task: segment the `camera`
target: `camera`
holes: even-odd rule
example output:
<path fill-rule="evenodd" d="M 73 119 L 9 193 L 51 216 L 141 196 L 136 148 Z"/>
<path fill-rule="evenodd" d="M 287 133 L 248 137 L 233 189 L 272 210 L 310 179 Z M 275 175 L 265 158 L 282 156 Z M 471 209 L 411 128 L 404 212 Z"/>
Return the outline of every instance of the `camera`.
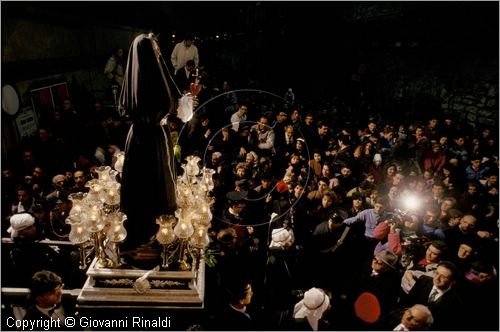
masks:
<path fill-rule="evenodd" d="M 409 219 L 410 218 L 412 218 L 404 212 L 399 209 L 395 209 L 394 212 L 390 213 L 389 214 L 389 218 L 386 220 L 388 224 L 393 225 L 391 224 L 395 224 L 398 226 L 403 226 L 405 221 Z"/>

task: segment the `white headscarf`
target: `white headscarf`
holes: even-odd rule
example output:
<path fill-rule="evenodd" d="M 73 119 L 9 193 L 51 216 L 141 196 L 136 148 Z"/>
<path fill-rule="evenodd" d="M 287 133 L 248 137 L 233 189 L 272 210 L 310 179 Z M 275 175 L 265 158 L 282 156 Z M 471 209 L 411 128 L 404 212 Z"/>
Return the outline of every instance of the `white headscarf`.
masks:
<path fill-rule="evenodd" d="M 318 331 L 318 322 L 322 317 L 323 313 L 327 310 L 330 304 L 330 300 L 328 296 L 321 290 L 317 288 L 313 287 L 304 293 L 304 298 L 295 305 L 293 318 L 306 318 L 314 331 Z"/>
<path fill-rule="evenodd" d="M 293 244 L 294 240 L 293 232 L 292 230 L 288 230 L 284 228 L 278 228 L 272 230 L 272 238 L 269 247 L 281 247 L 281 248 L 289 246 Z"/>
<path fill-rule="evenodd" d="M 18 236 L 18 232 L 29 227 L 35 223 L 35 219 L 31 214 L 27 213 L 21 213 L 13 215 L 10 219 L 10 222 L 11 226 L 9 227 L 7 231 L 11 234 L 12 239 L 17 237 Z"/>

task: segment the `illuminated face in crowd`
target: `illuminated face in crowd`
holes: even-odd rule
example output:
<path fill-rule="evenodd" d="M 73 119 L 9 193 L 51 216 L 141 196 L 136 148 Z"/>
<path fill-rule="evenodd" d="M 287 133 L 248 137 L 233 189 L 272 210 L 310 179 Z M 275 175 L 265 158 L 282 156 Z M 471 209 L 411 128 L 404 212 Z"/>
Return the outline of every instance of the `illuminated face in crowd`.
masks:
<path fill-rule="evenodd" d="M 318 132 L 319 136 L 326 136 L 328 132 L 328 126 L 322 125 L 324 126 L 322 126 L 318 128 Z"/>
<path fill-rule="evenodd" d="M 442 290 L 445 290 L 451 287 L 455 282 L 453 278 L 453 272 L 447 268 L 443 266 L 438 266 L 438 268 L 434 271 L 433 282 L 434 286 Z"/>
<path fill-rule="evenodd" d="M 386 171 L 387 176 L 394 176 L 396 170 L 395 166 L 389 166 Z"/>
<path fill-rule="evenodd" d="M 300 157 L 297 155 L 292 155 L 290 161 L 290 162 L 292 165 L 296 165 L 299 164 L 300 160 Z"/>
<path fill-rule="evenodd" d="M 306 115 L 305 121 L 306 125 L 310 126 L 311 125 L 312 125 L 314 121 L 314 117 L 310 115 L 308 115 L 307 117 Z"/>
<path fill-rule="evenodd" d="M 463 233 L 468 233 L 472 231 L 475 227 L 477 222 L 476 218 L 471 215 L 466 215 L 461 218 L 461 219 L 458 226 Z"/>
<path fill-rule="evenodd" d="M 242 117 L 243 116 L 247 114 L 247 106 L 242 105 L 241 107 L 240 105 L 239 112 Z"/>
<path fill-rule="evenodd" d="M 387 195 L 391 200 L 393 200 L 397 198 L 399 193 L 398 188 L 393 186 L 394 187 L 391 187 Z"/>
<path fill-rule="evenodd" d="M 405 178 L 403 174 L 399 174 L 399 173 L 395 175 L 394 174 L 393 181 L 393 185 L 397 185 L 401 184 L 401 183 L 404 179 Z"/>
<path fill-rule="evenodd" d="M 41 178 L 41 177 L 43 174 L 43 170 L 39 167 L 35 167 L 33 171 L 33 174 L 32 174 L 34 178 Z"/>
<path fill-rule="evenodd" d="M 404 313 L 401 321 L 404 326 L 408 328 L 408 330 L 413 331 L 426 330 L 428 326 L 427 325 L 428 314 L 420 310 L 413 308 L 408 308 Z"/>
<path fill-rule="evenodd" d="M 372 268 L 374 272 L 380 273 L 386 271 L 390 269 L 391 268 L 380 259 L 376 256 L 372 259 L 371 269 Z"/>
<path fill-rule="evenodd" d="M 263 130 L 267 127 L 268 123 L 268 119 L 264 117 L 261 117 L 258 124 L 258 128 L 259 130 Z"/>
<path fill-rule="evenodd" d="M 441 211 L 445 212 L 449 210 L 449 209 L 454 207 L 454 202 L 450 200 L 444 200 L 441 204 L 441 208 L 440 206 Z"/>
<path fill-rule="evenodd" d="M 321 191 L 327 191 L 328 189 L 328 183 L 327 183 L 323 181 L 319 181 L 318 184 L 318 190 Z"/>
<path fill-rule="evenodd" d="M 84 186 L 85 182 L 86 182 L 84 174 L 82 171 L 76 171 L 74 174 L 75 185 L 80 187 Z"/>
<path fill-rule="evenodd" d="M 429 120 L 429 122 L 428 127 L 431 128 L 435 128 L 438 122 L 438 120 L 436 119 L 433 119 Z"/>
<path fill-rule="evenodd" d="M 325 177 L 330 177 L 331 173 L 330 172 L 330 167 L 326 164 L 324 164 L 322 168 L 321 175 Z"/>
<path fill-rule="evenodd" d="M 351 169 L 347 167 L 343 167 L 341 170 L 341 175 L 344 177 L 349 177 L 352 173 Z"/>
<path fill-rule="evenodd" d="M 426 252 L 425 257 L 428 262 L 434 263 L 438 263 L 440 260 L 440 259 L 442 252 L 431 244 L 427 249 Z"/>
<path fill-rule="evenodd" d="M 362 198 L 358 198 L 360 197 L 353 199 L 352 204 L 355 209 L 360 209 L 362 206 Z"/>
<path fill-rule="evenodd" d="M 381 215 L 384 211 L 384 205 L 380 203 L 376 203 L 374 206 L 374 213 L 377 215 Z"/>
<path fill-rule="evenodd" d="M 239 167 L 238 169 L 237 167 L 236 173 L 237 177 L 242 178 L 244 178 L 246 174 L 246 172 L 245 168 L 241 167 Z"/>
<path fill-rule="evenodd" d="M 463 243 L 461 244 L 460 244 L 457 255 L 459 259 L 467 259 L 472 256 L 472 255 L 474 251 L 472 247 L 467 244 Z"/>
<path fill-rule="evenodd" d="M 322 205 L 324 209 L 328 208 L 333 204 L 333 200 L 331 196 L 329 195 L 324 195 L 322 198 Z"/>
<path fill-rule="evenodd" d="M 368 175 L 365 180 L 373 184 L 375 183 L 375 177 L 372 175 Z"/>
<path fill-rule="evenodd" d="M 436 222 L 437 218 L 437 214 L 432 211 L 426 211 L 426 213 L 424 217 L 424 223 L 429 225 L 433 225 Z"/>
<path fill-rule="evenodd" d="M 17 191 L 17 197 L 20 203 L 24 205 L 27 203 L 30 197 L 29 193 L 25 190 L 20 189 L 20 190 Z"/>
<path fill-rule="evenodd" d="M 251 154 L 247 154 L 246 157 L 245 161 L 247 165 L 252 166 L 254 165 L 255 160 L 253 155 Z"/>
<path fill-rule="evenodd" d="M 454 227 L 459 225 L 461 218 L 462 217 L 454 217 L 449 219 L 448 224 L 450 227 Z"/>
<path fill-rule="evenodd" d="M 294 188 L 294 193 L 295 197 L 299 197 L 303 194 L 304 188 L 302 185 L 296 185 Z"/>
<path fill-rule="evenodd" d="M 465 144 L 465 139 L 463 138 L 457 138 L 456 140 L 455 138 L 455 142 L 459 147 L 463 147 Z"/>
<path fill-rule="evenodd" d="M 271 186 L 271 180 L 269 179 L 261 179 L 261 184 L 263 189 L 269 189 Z"/>
<path fill-rule="evenodd" d="M 299 140 L 297 140 L 296 143 L 296 148 L 298 151 L 302 151 L 304 149 L 304 145 L 303 141 Z"/>
<path fill-rule="evenodd" d="M 432 186 L 432 192 L 434 197 L 441 197 L 443 195 L 444 191 L 443 187 L 440 185 L 436 185 L 436 184 Z"/>

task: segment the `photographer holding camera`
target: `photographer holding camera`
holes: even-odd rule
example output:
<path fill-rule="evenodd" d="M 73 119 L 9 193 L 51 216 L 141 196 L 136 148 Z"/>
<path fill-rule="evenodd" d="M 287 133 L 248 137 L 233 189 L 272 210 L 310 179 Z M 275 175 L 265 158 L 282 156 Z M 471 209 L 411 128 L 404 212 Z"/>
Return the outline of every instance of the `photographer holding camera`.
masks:
<path fill-rule="evenodd" d="M 378 198 L 375 204 L 374 208 L 361 211 L 356 216 L 345 219 L 343 223 L 349 226 L 364 223 L 365 228 L 364 233 L 364 240 L 360 244 L 359 252 L 360 258 L 364 261 L 370 261 L 373 257 L 374 250 L 379 241 L 378 239 L 374 237 L 374 231 L 377 225 L 387 219 L 387 214 L 385 208 L 388 202 L 383 198 Z"/>

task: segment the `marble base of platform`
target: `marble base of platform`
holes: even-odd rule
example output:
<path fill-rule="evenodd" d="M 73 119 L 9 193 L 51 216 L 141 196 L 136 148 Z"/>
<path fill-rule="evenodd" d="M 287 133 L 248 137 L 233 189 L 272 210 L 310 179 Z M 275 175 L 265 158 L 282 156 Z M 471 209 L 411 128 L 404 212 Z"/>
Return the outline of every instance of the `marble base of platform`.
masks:
<path fill-rule="evenodd" d="M 204 288 L 205 284 L 204 273 L 204 262 L 202 261 L 198 270 L 186 271 L 155 271 L 150 273 L 147 278 L 150 288 L 143 292 L 144 288 L 134 289 L 134 282 L 148 272 L 148 270 L 97 268 L 95 258 L 87 272 L 88 277 L 77 299 L 78 307 L 83 308 L 97 308 L 101 307 L 110 308 L 179 309 L 202 309 L 204 304 Z"/>

